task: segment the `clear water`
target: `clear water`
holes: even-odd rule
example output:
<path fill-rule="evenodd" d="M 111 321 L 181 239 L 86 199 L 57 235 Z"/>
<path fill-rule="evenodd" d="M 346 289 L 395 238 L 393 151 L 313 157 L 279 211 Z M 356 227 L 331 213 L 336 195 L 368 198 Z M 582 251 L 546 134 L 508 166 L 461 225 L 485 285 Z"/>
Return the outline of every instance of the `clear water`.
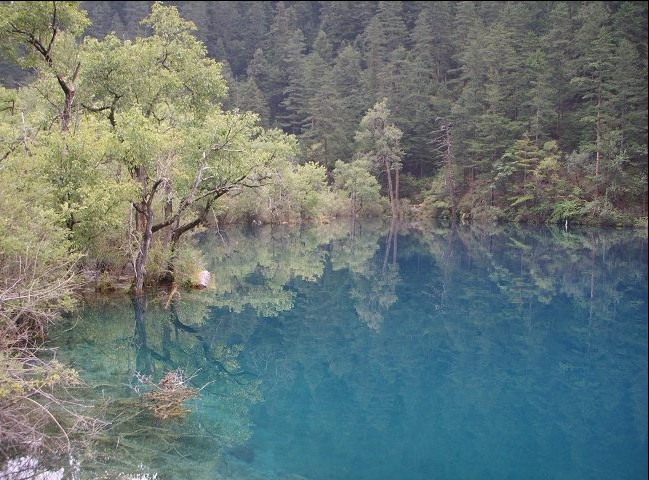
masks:
<path fill-rule="evenodd" d="M 59 330 L 54 340 L 62 360 L 72 363 L 92 386 L 84 395 L 105 399 L 115 424 L 98 443 L 77 454 L 76 478 L 105 478 L 212 479 L 406 480 L 457 479 L 647 479 L 647 238 L 630 230 L 495 229 L 393 228 L 343 224 L 306 228 L 285 227 L 203 234 L 198 240 L 216 284 L 210 291 L 183 294 L 167 308 L 164 294 L 151 295 L 143 306 L 121 297 L 97 299 L 86 307 L 72 329 Z M 158 421 L 137 403 L 135 372 L 158 378 L 176 367 L 194 375 L 192 385 L 204 387 L 185 420 Z"/>

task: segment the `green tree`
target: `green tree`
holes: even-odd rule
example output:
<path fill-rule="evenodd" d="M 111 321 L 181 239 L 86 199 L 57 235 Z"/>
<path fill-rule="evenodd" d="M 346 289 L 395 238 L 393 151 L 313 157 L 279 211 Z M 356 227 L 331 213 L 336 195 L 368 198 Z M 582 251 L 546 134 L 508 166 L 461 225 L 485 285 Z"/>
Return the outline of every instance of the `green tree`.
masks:
<path fill-rule="evenodd" d="M 553 78 L 550 71 L 548 59 L 546 54 L 540 50 L 537 50 L 528 57 L 526 71 L 529 72 L 531 88 L 528 94 L 528 98 L 525 103 L 529 109 L 531 133 L 534 137 L 535 142 L 539 143 L 543 138 L 547 138 L 551 134 L 554 121 L 554 110 L 553 99 L 556 98 L 556 89 L 553 84 Z"/>
<path fill-rule="evenodd" d="M 401 167 L 402 151 L 400 145 L 402 134 L 401 130 L 396 127 L 390 118 L 390 114 L 387 104 L 387 98 L 377 103 L 367 113 L 361 121 L 355 138 L 358 145 L 358 152 L 360 156 L 366 158 L 372 166 L 379 171 L 382 169 L 386 175 L 387 187 L 393 218 L 397 218 L 401 215 L 399 203 L 399 174 Z"/>
<path fill-rule="evenodd" d="M 144 285 L 148 255 L 157 231 L 167 241 L 172 255 L 181 236 L 204 222 L 215 201 L 226 193 L 247 183 L 254 184 L 267 174 L 266 169 L 293 152 L 293 142 L 278 132 L 265 132 L 258 126 L 255 114 L 223 113 L 217 104 L 226 91 L 219 64 L 206 57 L 206 49 L 193 35 L 194 25 L 182 19 L 175 8 L 154 4 L 151 15 L 143 22 L 153 28 L 153 35 L 125 43 L 110 35 L 103 41 L 89 40 L 86 46 L 87 64 L 85 80 L 88 84 L 87 109 L 106 118 L 118 142 L 116 154 L 120 162 L 127 168 L 140 192 L 132 203 L 135 213 L 135 229 L 138 239 L 133 261 L 135 271 L 134 290 L 140 293 Z"/>
<path fill-rule="evenodd" d="M 407 40 L 407 30 L 402 17 L 402 1 L 383 1 L 379 3 L 378 10 L 363 33 L 363 51 L 366 65 L 365 80 L 365 88 L 374 100 L 388 95 L 391 86 L 390 71 L 392 69 L 390 65 L 395 59 L 404 56 L 399 54 L 396 58 L 392 55 L 396 50 L 404 48 Z"/>
<path fill-rule="evenodd" d="M 350 45 L 362 33 L 373 16 L 377 5 L 373 2 L 355 2 L 321 1 L 321 28 L 325 32 L 332 43 L 332 47 L 334 51 L 340 50 L 345 44 Z"/>
<path fill-rule="evenodd" d="M 27 89 L 12 92 L 0 88 L 0 207 L 0 363 L 0 423 L 2 427 L 1 452 L 10 457 L 50 449 L 69 449 L 67 436 L 72 430 L 70 423 L 82 419 L 59 392 L 78 383 L 78 374 L 55 360 L 47 360 L 42 353 L 44 334 L 48 326 L 59 318 L 61 312 L 74 308 L 74 292 L 80 283 L 77 268 L 80 256 L 76 253 L 59 213 L 52 208 L 57 194 L 44 174 L 45 158 L 40 154 L 38 140 L 41 125 L 36 121 L 48 116 L 32 110 L 34 98 Z M 66 415 L 58 415 L 58 408 L 67 408 Z M 57 137 L 63 136 L 59 128 L 53 128 Z"/>
<path fill-rule="evenodd" d="M 525 133 L 522 138 L 516 141 L 502 157 L 500 162 L 495 165 L 496 174 L 495 183 L 497 187 L 501 187 L 505 194 L 510 194 L 507 198 L 510 207 L 520 207 L 520 205 L 534 199 L 533 186 L 531 182 L 532 174 L 538 165 L 541 159 L 539 149 L 534 142 L 530 139 L 529 134 Z"/>
<path fill-rule="evenodd" d="M 255 82 L 251 77 L 235 83 L 230 89 L 230 93 L 231 105 L 241 111 L 248 111 L 257 113 L 260 118 L 260 122 L 262 126 L 267 127 L 270 125 L 270 111 L 265 97 Z"/>
<path fill-rule="evenodd" d="M 291 7 L 287 7 L 283 2 L 277 2 L 275 14 L 267 36 L 260 49 L 256 50 L 252 61 L 248 68 L 249 75 L 251 75 L 268 100 L 272 123 L 293 131 L 299 131 L 302 123 L 301 119 L 297 113 L 302 102 L 302 98 L 297 98 L 298 92 L 295 85 L 299 83 L 300 70 L 305 48 L 305 40 L 303 32 L 297 27 L 297 19 L 295 10 Z M 296 103 L 296 108 L 291 110 L 286 109 Z"/>
<path fill-rule="evenodd" d="M 583 133 L 582 148 L 594 153 L 595 159 L 593 175 L 595 184 L 595 195 L 599 194 L 600 181 L 605 137 L 610 131 L 612 119 L 612 100 L 616 86 L 612 82 L 615 49 L 610 24 L 610 15 L 605 5 L 601 3 L 582 4 L 578 14 L 580 25 L 576 35 L 578 54 L 575 64 L 577 75 L 570 80 L 579 90 L 581 98 L 585 101 L 581 119 L 583 123 L 591 127 Z"/>
<path fill-rule="evenodd" d="M 51 99 L 60 114 L 62 131 L 66 131 L 69 127 L 72 119 L 72 111 L 76 93 L 76 83 L 80 66 L 75 45 L 76 40 L 90 24 L 89 20 L 85 12 L 79 9 L 78 2 L 20 2 L 0 5 L 0 40 L 4 49 L 12 58 L 19 59 L 23 67 L 36 69 L 55 79 L 64 97 L 62 103 L 57 99 Z"/>
<path fill-rule="evenodd" d="M 323 73 L 319 90 L 313 94 L 309 102 L 309 113 L 305 131 L 302 137 L 305 153 L 308 159 L 323 163 L 328 168 L 333 170 L 336 160 L 349 161 L 353 155 L 353 134 L 362 116 L 362 112 L 368 109 L 367 101 L 363 93 L 361 55 L 353 46 L 347 46 L 337 55 L 332 71 Z"/>
<path fill-rule="evenodd" d="M 370 172 L 371 167 L 367 163 L 367 158 L 361 158 L 349 163 L 337 160 L 333 174 L 336 188 L 345 192 L 349 199 L 351 216 L 354 217 L 358 215 L 364 207 L 375 206 L 380 202 L 380 186 L 377 180 Z"/>
<path fill-rule="evenodd" d="M 576 29 L 572 3 L 557 2 L 547 16 L 549 27 L 542 40 L 547 49 L 548 73 L 552 80 L 555 89 L 552 100 L 555 119 L 551 133 L 552 137 L 559 142 L 561 147 L 569 151 L 578 147 L 579 139 L 575 131 L 579 127 L 574 117 L 573 106 L 575 94 L 575 88 L 570 81 L 572 74 L 572 63 L 576 55 L 576 48 L 574 36 Z"/>

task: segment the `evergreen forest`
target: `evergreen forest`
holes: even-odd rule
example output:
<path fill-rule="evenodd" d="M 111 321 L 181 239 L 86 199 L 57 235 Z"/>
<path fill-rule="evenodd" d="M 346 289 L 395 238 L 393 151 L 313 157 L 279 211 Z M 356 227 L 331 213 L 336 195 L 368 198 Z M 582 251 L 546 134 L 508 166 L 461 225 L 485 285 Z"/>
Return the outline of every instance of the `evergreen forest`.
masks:
<path fill-rule="evenodd" d="M 225 2 L 176 2 L 182 15 L 197 24 L 197 36 L 207 47 L 209 55 L 225 65 L 224 74 L 231 89 L 224 106 L 259 113 L 263 125 L 278 127 L 300 139 L 299 161 L 324 165 L 330 175 L 338 162 L 351 163 L 363 152 L 355 138 L 362 118 L 374 106 L 385 99 L 389 122 L 402 132 L 395 145 L 400 179 L 400 196 L 434 216 L 462 216 L 480 221 L 562 222 L 566 220 L 598 224 L 631 224 L 634 218 L 647 216 L 647 7 L 646 2 Z M 94 24 L 87 33 L 100 39 L 111 32 L 131 39 L 144 32 L 137 20 L 146 15 L 150 2 L 82 2 Z M 388 196 L 388 174 L 380 168 L 375 174 Z"/>

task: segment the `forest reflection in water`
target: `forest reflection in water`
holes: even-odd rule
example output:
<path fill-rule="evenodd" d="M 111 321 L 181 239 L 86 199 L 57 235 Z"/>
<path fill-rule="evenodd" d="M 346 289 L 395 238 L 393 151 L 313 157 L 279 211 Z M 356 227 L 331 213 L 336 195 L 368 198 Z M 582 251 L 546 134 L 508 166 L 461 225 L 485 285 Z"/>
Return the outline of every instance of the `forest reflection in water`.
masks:
<path fill-rule="evenodd" d="M 363 479 L 494 478 L 647 478 L 647 233 L 626 230 L 495 227 L 491 228 L 340 224 L 296 227 L 279 226 L 205 233 L 195 238 L 216 281 L 207 292 L 182 292 L 169 303 L 164 291 L 138 300 L 102 297 L 90 302 L 72 328 L 59 330 L 54 341 L 61 359 L 76 367 L 91 387 L 86 396 L 104 400 L 104 415 L 114 423 L 97 441 L 76 452 L 79 478 L 119 478 L 122 473 L 172 479 L 253 478 Z M 199 398 L 190 402 L 192 412 L 185 420 L 159 421 L 138 403 L 136 373 L 159 380 L 165 372 L 179 368 L 193 375 L 193 386 L 204 387 Z"/>

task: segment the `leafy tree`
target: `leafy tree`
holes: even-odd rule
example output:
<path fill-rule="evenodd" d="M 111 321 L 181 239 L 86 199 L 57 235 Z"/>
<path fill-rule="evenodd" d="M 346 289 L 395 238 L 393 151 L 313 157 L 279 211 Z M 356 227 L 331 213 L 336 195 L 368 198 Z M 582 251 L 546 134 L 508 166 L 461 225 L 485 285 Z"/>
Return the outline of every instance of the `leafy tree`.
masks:
<path fill-rule="evenodd" d="M 79 9 L 78 2 L 43 2 L 17 3 L 0 5 L 0 39 L 6 52 L 13 58 L 20 59 L 23 67 L 36 68 L 47 75 L 55 78 L 64 97 L 63 102 L 53 101 L 60 113 L 62 130 L 66 131 L 70 125 L 74 100 L 76 95 L 76 83 L 80 65 L 73 46 L 76 40 L 90 24 L 89 20 L 85 12 Z M 25 48 L 28 53 L 24 56 Z"/>
<path fill-rule="evenodd" d="M 354 217 L 360 213 L 362 209 L 377 205 L 380 200 L 380 186 L 377 180 L 370 172 L 370 167 L 367 163 L 367 159 L 361 158 L 349 163 L 341 161 L 337 161 L 333 173 L 334 177 L 335 187 L 345 192 L 349 198 L 351 216 Z"/>
<path fill-rule="evenodd" d="M 388 191 L 393 218 L 400 216 L 399 195 L 399 174 L 401 166 L 402 151 L 400 145 L 402 133 L 391 121 L 386 99 L 376 104 L 367 113 L 360 122 L 360 127 L 355 137 L 359 148 L 358 152 L 360 156 L 366 158 L 369 164 L 378 170 L 383 169 L 386 176 Z"/>
<path fill-rule="evenodd" d="M 43 173 L 43 157 L 37 151 L 36 128 L 32 128 L 34 116 L 29 110 L 29 92 L 8 92 L 0 87 L 0 100 L 4 108 L 0 108 L 0 186 L 0 324 L 0 422 L 2 426 L 1 453 L 8 457 L 45 450 L 65 450 L 70 447 L 67 435 L 73 431 L 71 423 L 83 420 L 65 396 L 56 392 L 79 383 L 77 373 L 55 360 L 47 360 L 42 353 L 44 334 L 48 326 L 59 318 L 61 312 L 74 308 L 74 292 L 80 283 L 76 265 L 80 257 L 73 249 L 73 244 L 58 212 L 52 208 L 56 193 Z M 68 409 L 65 416 L 56 413 L 59 408 Z M 62 133 L 56 127 L 56 133 L 59 137 Z"/>

